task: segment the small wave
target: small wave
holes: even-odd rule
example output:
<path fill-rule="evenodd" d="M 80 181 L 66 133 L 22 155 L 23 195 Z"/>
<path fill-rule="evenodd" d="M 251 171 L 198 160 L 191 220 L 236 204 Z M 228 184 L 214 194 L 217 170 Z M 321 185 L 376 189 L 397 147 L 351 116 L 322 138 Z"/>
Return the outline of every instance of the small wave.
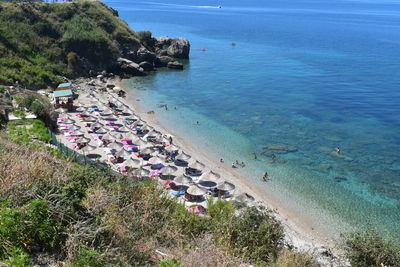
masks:
<path fill-rule="evenodd" d="M 189 5 L 173 4 L 164 3 L 156 2 L 141 2 L 143 3 L 150 4 L 154 4 L 166 6 L 173 6 L 182 7 L 199 8 L 209 8 L 218 9 L 222 7 L 220 6 L 203 6 Z"/>

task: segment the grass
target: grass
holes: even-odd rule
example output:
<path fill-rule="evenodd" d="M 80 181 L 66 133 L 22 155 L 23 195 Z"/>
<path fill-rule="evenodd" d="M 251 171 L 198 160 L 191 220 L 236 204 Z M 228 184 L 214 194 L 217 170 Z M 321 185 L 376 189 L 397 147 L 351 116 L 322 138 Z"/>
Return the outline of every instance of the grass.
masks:
<path fill-rule="evenodd" d="M 62 261 L 71 266 L 105 266 L 110 265 L 133 266 L 239 266 L 249 262 L 261 266 L 284 266 L 275 264 L 282 259 L 283 252 L 288 250 L 283 239 L 284 235 L 282 227 L 269 210 L 258 208 L 243 208 L 239 216 L 235 215 L 233 203 L 220 200 L 210 203 L 209 216 L 202 217 L 188 212 L 184 206 L 164 194 L 164 190 L 152 181 L 140 182 L 131 178 L 114 176 L 107 170 L 99 170 L 87 165 L 80 165 L 63 156 L 55 156 L 45 148 L 37 147 L 33 148 L 28 144 L 21 145 L 1 137 L 0 142 L 0 196 L 3 200 L 2 209 L 3 214 L 24 214 L 10 229 L 26 229 L 1 235 L 1 222 L 0 227 L 0 247 L 6 245 L 0 257 L 0 262 L 18 261 L 23 262 L 34 252 L 49 258 L 54 262 Z M 318 266 L 311 256 L 304 266 Z M 26 225 L 25 215 L 38 219 Z M 298 253 L 292 252 L 291 256 L 296 262 L 300 262 Z M 35 264 L 34 258 L 29 257 L 31 264 Z M 1 217 L 10 219 L 10 215 Z"/>
<path fill-rule="evenodd" d="M 141 46 L 137 34 L 128 27 L 126 23 L 117 17 L 117 12 L 100 2 L 79 1 L 70 3 L 59 3 L 55 4 L 40 2 L 22 1 L 24 2 L 0 2 L 0 84 L 11 85 L 16 81 L 31 88 L 44 88 L 48 86 L 54 86 L 62 81 L 61 76 L 75 77 L 88 75 L 89 70 L 101 71 L 105 69 L 109 69 L 119 56 L 133 46 Z"/>

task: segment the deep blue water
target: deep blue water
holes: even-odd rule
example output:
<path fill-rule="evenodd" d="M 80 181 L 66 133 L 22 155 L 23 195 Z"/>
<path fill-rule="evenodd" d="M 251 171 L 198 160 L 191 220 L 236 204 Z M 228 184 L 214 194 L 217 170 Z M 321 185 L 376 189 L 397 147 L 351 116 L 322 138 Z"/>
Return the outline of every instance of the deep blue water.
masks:
<path fill-rule="evenodd" d="M 205 1 L 174 0 L 136 1 L 105 1 L 119 12 L 120 16 L 135 30 L 151 30 L 155 36 L 165 35 L 187 37 L 191 42 L 191 55 L 184 71 L 159 71 L 153 75 L 128 81 L 129 87 L 147 89 L 139 92 L 149 107 L 157 111 L 156 104 L 163 102 L 178 109 L 158 115 L 168 123 L 219 156 L 230 160 L 239 159 L 249 163 L 246 173 L 252 182 L 266 188 L 266 192 L 277 194 L 291 207 L 306 216 L 318 217 L 316 224 L 337 226 L 333 217 L 358 228 L 369 225 L 390 233 L 400 232 L 400 10 L 400 1 L 257 0 Z M 298 151 L 279 155 L 273 161 L 270 156 L 272 152 L 263 148 L 271 143 L 295 146 Z M 273 178 L 270 184 L 261 184 L 259 177 L 267 169 Z M 342 149 L 339 157 L 333 152 L 337 146 Z M 251 160 L 254 150 L 259 156 L 258 161 Z M 200 126 L 192 126 L 195 120 L 200 120 Z M 220 5 L 224 8 L 211 8 Z"/>

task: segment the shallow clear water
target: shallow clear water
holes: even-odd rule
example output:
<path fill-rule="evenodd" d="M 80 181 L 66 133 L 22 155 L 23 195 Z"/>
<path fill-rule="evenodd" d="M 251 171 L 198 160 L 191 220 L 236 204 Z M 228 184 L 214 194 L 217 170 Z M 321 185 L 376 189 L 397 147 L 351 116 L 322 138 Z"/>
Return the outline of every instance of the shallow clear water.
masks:
<path fill-rule="evenodd" d="M 400 231 L 400 62 L 400 3 L 385 1 L 325 1 L 321 0 L 261 1 L 214 1 L 190 2 L 183 0 L 166 0 L 150 2 L 127 1 L 105 1 L 118 10 L 121 17 L 135 30 L 151 30 L 155 36 L 166 35 L 187 37 L 192 45 L 190 59 L 184 71 L 160 71 L 155 74 L 130 80 L 126 83 L 133 88 L 147 89 L 138 91 L 150 109 L 154 110 L 170 126 L 178 129 L 197 143 L 230 161 L 237 159 L 249 163 L 245 170 L 249 180 L 264 187 L 278 196 L 287 204 L 306 216 L 319 217 L 315 224 L 335 226 L 345 231 L 345 225 L 337 224 L 338 219 L 358 228 L 371 225 L 383 232 L 395 233 Z M 282 154 L 264 148 L 272 143 L 294 146 L 296 151 Z M 274 180 L 266 185 L 260 182 L 260 176 L 267 169 Z M 171 109 L 167 112 L 157 112 L 158 103 L 166 103 Z M 339 146 L 342 152 L 339 156 L 333 152 Z M 253 152 L 258 153 L 258 161 L 253 160 Z M 276 153 L 276 160 L 271 160 L 271 153 Z M 221 9 L 209 7 L 223 5 Z M 197 121 L 201 122 L 199 126 L 192 124 Z"/>

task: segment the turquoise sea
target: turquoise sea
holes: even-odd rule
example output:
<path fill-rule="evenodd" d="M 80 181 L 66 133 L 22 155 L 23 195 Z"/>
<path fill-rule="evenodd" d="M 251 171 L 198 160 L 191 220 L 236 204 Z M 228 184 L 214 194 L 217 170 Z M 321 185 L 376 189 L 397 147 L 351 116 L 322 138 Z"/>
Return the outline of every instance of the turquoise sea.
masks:
<path fill-rule="evenodd" d="M 400 233 L 400 1 L 356 0 L 229 0 L 212 1 L 168 0 L 141 1 L 127 0 L 110 0 L 105 2 L 119 11 L 120 16 L 135 30 L 151 30 L 154 36 L 183 36 L 191 41 L 191 55 L 184 71 L 161 70 L 149 76 L 130 79 L 126 84 L 138 92 L 149 110 L 153 110 L 169 127 L 173 127 L 217 157 L 222 157 L 229 163 L 237 159 L 248 164 L 242 171 L 250 182 L 264 190 L 265 194 L 272 194 L 293 211 L 309 219 L 311 226 L 329 228 L 332 232 L 372 227 L 390 235 Z M 276 144 L 290 146 L 290 151 L 265 149 Z M 272 182 L 262 183 L 260 177 L 267 170 L 272 178 Z M 168 104 L 170 111 L 164 112 L 156 106 L 161 103 Z M 333 151 L 340 146 L 340 156 Z M 257 152 L 258 158 L 254 160 L 253 152 Z M 194 125 L 197 120 L 201 125 Z"/>

